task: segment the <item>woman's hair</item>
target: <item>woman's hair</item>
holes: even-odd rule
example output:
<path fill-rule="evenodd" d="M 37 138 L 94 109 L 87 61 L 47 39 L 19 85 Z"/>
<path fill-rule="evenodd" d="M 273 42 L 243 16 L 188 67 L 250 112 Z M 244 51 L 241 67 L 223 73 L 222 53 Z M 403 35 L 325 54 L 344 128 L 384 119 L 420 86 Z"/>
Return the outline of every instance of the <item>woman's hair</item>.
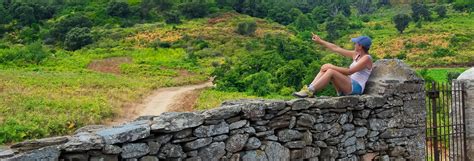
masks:
<path fill-rule="evenodd" d="M 369 49 L 363 46 L 361 46 L 364 51 L 364 52 L 368 53 Z"/>

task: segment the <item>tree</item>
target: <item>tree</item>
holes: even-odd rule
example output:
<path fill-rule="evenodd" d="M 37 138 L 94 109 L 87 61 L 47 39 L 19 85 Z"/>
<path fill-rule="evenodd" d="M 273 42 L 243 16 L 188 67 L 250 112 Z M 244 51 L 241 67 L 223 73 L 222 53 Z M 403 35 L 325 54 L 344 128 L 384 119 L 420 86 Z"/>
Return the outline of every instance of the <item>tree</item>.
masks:
<path fill-rule="evenodd" d="M 326 27 L 326 31 L 328 32 L 328 36 L 327 39 L 331 41 L 338 39 L 341 35 L 340 31 L 346 30 L 348 27 L 349 26 L 349 22 L 346 17 L 345 18 L 342 14 L 338 14 L 332 21 L 327 22 Z"/>
<path fill-rule="evenodd" d="M 311 12 L 312 18 L 315 22 L 320 23 L 326 22 L 324 21 L 330 16 L 329 13 L 328 9 L 327 8 L 322 6 L 317 6 L 319 7 L 315 7 Z"/>
<path fill-rule="evenodd" d="M 390 0 L 379 0 L 378 4 L 377 2 L 378 7 L 386 6 L 390 6 L 391 5 Z"/>
<path fill-rule="evenodd" d="M 336 0 L 335 2 L 331 2 L 329 5 L 331 15 L 334 17 L 340 13 L 341 13 L 345 16 L 348 17 L 351 15 L 350 5 L 348 0 Z"/>
<path fill-rule="evenodd" d="M 0 24 L 6 24 L 10 22 L 12 18 L 8 11 L 6 10 L 2 4 L 0 4 L 0 15 L 1 19 L 0 20 Z"/>
<path fill-rule="evenodd" d="M 111 16 L 123 17 L 127 17 L 130 12 L 129 6 L 128 3 L 124 2 L 116 2 L 114 1 L 109 3 L 106 9 L 107 14 Z"/>
<path fill-rule="evenodd" d="M 296 19 L 294 23 L 296 28 L 301 31 L 308 30 L 306 29 L 311 29 L 312 27 L 312 23 L 310 19 L 309 19 L 307 15 L 303 14 L 302 14 L 300 15 L 296 18 Z"/>
<path fill-rule="evenodd" d="M 93 42 L 92 37 L 91 33 L 90 35 L 90 30 L 89 28 L 81 27 L 83 28 L 75 27 L 76 28 L 72 28 L 66 35 L 64 44 L 67 50 L 76 50 L 82 48 L 82 47 L 92 43 Z"/>
<path fill-rule="evenodd" d="M 446 6 L 442 5 L 438 5 L 440 6 L 436 6 L 435 9 L 434 9 L 440 18 L 445 18 L 446 16 L 447 11 Z"/>
<path fill-rule="evenodd" d="M 35 17 L 33 8 L 25 5 L 22 5 L 15 9 L 15 12 L 14 17 L 18 19 L 21 25 L 29 25 L 36 22 L 36 18 Z"/>
<path fill-rule="evenodd" d="M 276 87 L 273 82 L 274 80 L 273 76 L 269 73 L 265 71 L 260 71 L 260 72 L 253 74 L 250 75 L 244 78 L 245 85 L 249 88 L 246 90 L 252 94 L 259 96 L 265 96 L 275 91 L 275 87 Z"/>
<path fill-rule="evenodd" d="M 246 21 L 248 22 L 243 22 L 239 23 L 237 27 L 236 32 L 242 35 L 253 35 L 255 32 L 257 28 L 257 25 L 255 21 Z"/>
<path fill-rule="evenodd" d="M 165 22 L 169 24 L 177 24 L 181 23 L 181 21 L 178 13 L 176 12 L 166 12 L 164 16 L 165 16 Z"/>
<path fill-rule="evenodd" d="M 54 25 L 50 32 L 50 35 L 55 38 L 55 39 L 60 41 L 64 41 L 66 35 L 71 29 L 76 27 L 80 28 L 84 27 L 88 28 L 92 27 L 92 21 L 88 18 L 80 14 L 74 14 L 76 15 L 72 15 L 65 17 L 66 18 L 60 20 L 59 22 Z"/>
<path fill-rule="evenodd" d="M 190 3 L 185 3 L 180 5 L 179 7 L 182 15 L 186 16 L 188 18 L 201 18 L 207 16 L 209 13 L 208 5 L 206 3 L 194 2 L 188 2 Z"/>
<path fill-rule="evenodd" d="M 421 4 L 416 2 L 411 4 L 411 8 L 413 13 L 412 14 L 413 20 L 416 22 L 420 20 L 422 18 L 427 21 L 431 21 L 432 20 L 431 15 L 431 13 L 424 4 Z"/>
<path fill-rule="evenodd" d="M 409 23 L 411 20 L 410 16 L 409 16 L 406 14 L 397 14 L 397 15 L 393 17 L 393 21 L 395 24 L 395 26 L 400 33 L 402 34 L 404 30 L 408 27 Z"/>
<path fill-rule="evenodd" d="M 374 8 L 373 10 L 372 4 L 372 0 L 357 0 L 355 4 L 358 10 L 359 14 L 365 14 L 373 12 Z"/>
<path fill-rule="evenodd" d="M 276 72 L 276 77 L 281 84 L 283 86 L 297 88 L 301 86 L 305 73 L 301 71 L 305 71 L 306 69 L 302 60 L 296 59 L 298 60 L 292 60 L 290 61 L 285 65 L 279 68 Z"/>

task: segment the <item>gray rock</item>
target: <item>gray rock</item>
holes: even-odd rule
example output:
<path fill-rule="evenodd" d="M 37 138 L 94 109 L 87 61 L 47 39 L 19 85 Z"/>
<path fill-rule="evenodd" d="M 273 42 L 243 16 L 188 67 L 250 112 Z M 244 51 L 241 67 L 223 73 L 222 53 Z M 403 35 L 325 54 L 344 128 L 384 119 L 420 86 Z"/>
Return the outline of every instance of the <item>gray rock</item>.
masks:
<path fill-rule="evenodd" d="M 220 122 L 222 123 L 216 125 L 202 126 L 199 127 L 194 130 L 194 135 L 198 137 L 209 137 L 213 136 L 218 135 L 229 133 L 229 126 L 227 123 L 223 122 Z"/>
<path fill-rule="evenodd" d="M 289 124 L 289 128 L 292 129 L 296 126 L 296 117 L 294 116 L 292 116 Z"/>
<path fill-rule="evenodd" d="M 390 156 L 396 157 L 401 156 L 403 156 L 405 154 L 406 150 L 406 149 L 400 146 L 395 146 L 390 152 Z"/>
<path fill-rule="evenodd" d="M 390 161 L 390 159 L 388 155 L 383 155 L 380 159 L 380 161 Z"/>
<path fill-rule="evenodd" d="M 307 144 L 303 141 L 292 141 L 285 143 L 285 145 L 284 146 L 291 149 L 301 149 L 305 147 L 306 145 Z"/>
<path fill-rule="evenodd" d="M 294 99 L 287 102 L 287 104 L 289 104 L 292 108 L 292 110 L 301 110 L 308 109 L 312 104 L 311 102 L 305 99 Z"/>
<path fill-rule="evenodd" d="M 213 142 L 217 142 L 226 141 L 224 140 L 228 139 L 229 136 L 227 135 L 218 135 L 220 136 L 216 136 L 213 138 Z"/>
<path fill-rule="evenodd" d="M 331 129 L 329 129 L 329 134 L 333 136 L 337 136 L 337 135 L 341 134 L 342 130 L 342 126 L 340 124 L 336 123 L 332 125 Z"/>
<path fill-rule="evenodd" d="M 179 139 L 181 139 L 191 136 L 193 132 L 193 131 L 191 128 L 189 129 L 182 130 L 178 132 L 174 135 L 174 138 Z"/>
<path fill-rule="evenodd" d="M 303 159 L 307 159 L 319 156 L 321 151 L 320 148 L 314 147 L 305 147 L 305 149 L 304 147 L 302 151 L 303 153 Z"/>
<path fill-rule="evenodd" d="M 143 124 L 141 125 L 127 125 L 110 128 L 97 131 L 96 134 L 102 137 L 103 137 L 104 140 L 106 144 L 114 144 L 119 143 L 130 142 L 148 137 L 150 134 L 150 129 L 149 125 Z"/>
<path fill-rule="evenodd" d="M 423 80 L 419 77 L 417 75 L 415 71 L 411 69 L 404 63 L 400 60 L 396 59 L 382 59 L 376 61 L 373 66 L 372 72 L 366 84 L 365 93 L 371 95 L 377 95 L 386 94 L 387 91 L 385 91 L 386 87 L 386 82 L 389 80 L 395 80 L 399 82 L 403 82 L 407 81 L 412 82 L 422 82 Z"/>
<path fill-rule="evenodd" d="M 253 151 L 248 151 L 244 152 L 244 153 L 241 158 L 242 160 L 243 161 L 270 161 L 267 159 L 267 155 L 262 151 L 258 150 L 251 150 Z"/>
<path fill-rule="evenodd" d="M 209 137 L 207 138 L 201 138 L 185 144 L 184 145 L 185 150 L 194 150 L 208 145 L 211 144 L 211 143 L 213 139 Z"/>
<path fill-rule="evenodd" d="M 316 121 L 316 118 L 315 117 L 308 114 L 302 114 L 299 118 L 297 124 L 300 126 L 307 127 L 311 128 Z"/>
<path fill-rule="evenodd" d="M 198 153 L 198 155 L 202 160 L 209 161 L 217 161 L 224 156 L 226 152 L 225 149 L 225 143 L 223 142 L 215 142 L 205 147 L 200 149 Z"/>
<path fill-rule="evenodd" d="M 1 160 L 4 161 L 31 161 L 35 160 L 44 161 L 56 161 L 58 160 L 60 155 L 60 151 L 57 147 L 51 146 L 50 147 L 46 147 L 35 150 L 30 151 L 20 154 L 14 156 L 9 158 L 3 159 Z"/>
<path fill-rule="evenodd" d="M 344 140 L 343 146 L 345 147 L 353 145 L 355 145 L 357 138 L 355 137 L 352 137 L 348 138 L 345 142 Z"/>
<path fill-rule="evenodd" d="M 360 138 L 358 140 L 357 138 L 356 145 L 356 150 L 364 150 L 365 148 L 365 143 L 364 139 Z"/>
<path fill-rule="evenodd" d="M 68 141 L 68 137 L 64 136 L 59 136 L 61 137 L 55 137 L 40 139 L 26 141 L 15 144 L 9 147 L 20 151 L 26 151 L 34 149 L 38 149 L 44 147 L 56 145 L 59 145 L 67 142 Z"/>
<path fill-rule="evenodd" d="M 265 105 L 262 103 L 248 103 L 247 105 L 246 103 L 244 107 L 242 107 L 242 110 L 244 118 L 251 119 L 255 119 L 261 117 L 263 117 L 265 114 Z"/>
<path fill-rule="evenodd" d="M 265 153 L 267 156 L 269 161 L 289 161 L 290 159 L 290 153 L 289 149 L 283 146 L 279 143 L 277 142 L 269 141 L 264 143 L 266 147 L 265 149 Z"/>
<path fill-rule="evenodd" d="M 114 145 L 105 145 L 103 149 L 102 150 L 103 153 L 106 154 L 120 154 L 122 152 L 122 148 L 118 146 Z"/>
<path fill-rule="evenodd" d="M 256 130 L 252 127 L 245 127 L 247 128 L 237 129 L 230 131 L 230 135 L 241 134 L 247 133 L 248 134 L 254 135 L 256 134 Z"/>
<path fill-rule="evenodd" d="M 261 146 L 261 142 L 258 138 L 254 137 L 250 137 L 245 145 L 245 149 L 248 150 L 252 150 L 257 149 Z"/>
<path fill-rule="evenodd" d="M 193 141 L 199 138 L 196 137 L 188 137 L 186 138 L 174 140 L 170 143 L 177 144 L 187 142 Z"/>
<path fill-rule="evenodd" d="M 303 134 L 298 131 L 289 129 L 284 129 L 286 130 L 279 131 L 277 135 L 280 141 L 283 142 L 287 142 L 300 139 L 303 137 Z"/>
<path fill-rule="evenodd" d="M 370 119 L 369 122 L 369 128 L 374 131 L 378 131 L 385 130 L 387 128 L 387 124 L 384 120 L 380 119 Z"/>
<path fill-rule="evenodd" d="M 420 130 L 416 129 L 410 129 L 406 128 L 404 129 L 388 129 L 384 132 L 380 134 L 380 138 L 385 138 L 383 139 L 392 138 L 398 138 L 410 136 L 414 135 L 420 132 Z"/>
<path fill-rule="evenodd" d="M 9 149 L 6 149 L 0 148 L 0 158 L 4 158 L 13 156 L 14 154 L 13 150 Z"/>
<path fill-rule="evenodd" d="M 161 148 L 158 156 L 160 157 L 158 158 L 186 158 L 186 154 L 183 151 L 181 146 L 179 145 L 167 143 L 162 147 Z"/>
<path fill-rule="evenodd" d="M 256 136 L 259 137 L 267 136 L 275 134 L 274 133 L 273 129 L 272 131 L 268 131 L 260 132 L 256 133 Z"/>
<path fill-rule="evenodd" d="M 89 161 L 90 155 L 86 153 L 82 153 L 84 154 L 65 154 L 61 155 L 61 158 L 65 161 Z M 91 159 L 92 161 L 92 156 Z"/>
<path fill-rule="evenodd" d="M 347 114 L 342 114 L 339 119 L 339 124 L 342 125 L 343 125 L 348 121 L 349 117 Z"/>
<path fill-rule="evenodd" d="M 303 141 L 304 141 L 306 145 L 308 145 L 312 144 L 313 140 L 312 133 L 309 131 L 307 131 L 303 133 Z"/>
<path fill-rule="evenodd" d="M 315 145 L 316 143 L 317 147 L 326 148 L 327 146 L 327 144 L 325 142 L 321 141 L 315 141 Z"/>
<path fill-rule="evenodd" d="M 202 159 L 198 156 L 195 157 L 187 158 L 186 157 L 185 161 L 202 161 Z"/>
<path fill-rule="evenodd" d="M 366 134 L 367 136 L 368 130 L 366 127 L 359 127 L 357 128 L 356 128 L 355 132 L 355 136 L 358 137 L 364 137 Z"/>
<path fill-rule="evenodd" d="M 155 156 L 145 156 L 141 158 L 140 157 L 139 161 L 159 161 L 159 159 Z"/>
<path fill-rule="evenodd" d="M 352 124 L 344 124 L 342 127 L 343 130 L 346 131 L 350 131 L 354 130 L 355 126 Z"/>
<path fill-rule="evenodd" d="M 206 120 L 207 119 L 227 119 L 232 117 L 235 116 L 241 112 L 242 108 L 242 106 L 240 105 L 225 105 L 218 108 L 215 108 L 205 111 L 203 114 Z"/>
<path fill-rule="evenodd" d="M 74 132 L 74 134 L 83 133 L 81 132 L 86 132 L 93 133 L 100 130 L 105 129 L 108 127 L 104 125 L 88 125 L 83 127 L 82 127 L 78 129 Z"/>
<path fill-rule="evenodd" d="M 193 157 L 198 156 L 198 151 L 196 150 L 192 151 L 190 151 L 186 153 L 188 157 Z"/>
<path fill-rule="evenodd" d="M 457 78 L 459 80 L 472 80 L 474 77 L 474 67 L 471 67 L 471 68 L 467 70 L 460 74 Z"/>
<path fill-rule="evenodd" d="M 85 133 L 79 133 L 71 137 L 69 141 L 62 145 L 58 147 L 63 150 L 69 152 L 81 151 L 85 151 L 93 149 L 101 149 L 105 146 L 104 144 L 104 140 L 99 136 L 98 135 L 84 132 Z"/>
<path fill-rule="evenodd" d="M 293 160 L 303 160 L 303 151 L 299 149 L 294 149 L 296 150 L 291 150 L 290 153 L 290 159 Z"/>
<path fill-rule="evenodd" d="M 226 142 L 226 149 L 228 152 L 232 152 L 232 153 L 240 151 L 243 149 L 249 137 L 249 135 L 247 134 L 237 134 L 229 137 Z"/>
<path fill-rule="evenodd" d="M 145 155 L 149 153 L 150 151 L 148 145 L 145 143 L 127 143 L 129 144 L 124 144 L 122 148 L 122 152 L 121 154 L 122 158 L 137 158 Z"/>
<path fill-rule="evenodd" d="M 363 98 L 364 96 L 366 100 L 365 105 L 369 108 L 371 109 L 376 108 L 382 107 L 385 103 L 386 101 L 384 97 L 378 96 L 374 96 L 364 95 Z"/>
<path fill-rule="evenodd" d="M 248 121 L 246 120 L 241 120 L 230 124 L 229 126 L 229 130 L 232 130 L 240 128 L 246 125 Z"/>
<path fill-rule="evenodd" d="M 278 141 L 278 137 L 274 135 L 269 135 L 271 136 L 267 136 L 266 135 L 265 140 L 272 141 Z"/>
<path fill-rule="evenodd" d="M 151 130 L 155 131 L 164 132 L 174 132 L 179 131 L 184 129 L 196 127 L 203 124 L 204 119 L 203 115 L 191 112 L 166 112 L 164 113 L 163 113 L 159 116 L 154 118 L 153 123 L 151 126 Z"/>
<path fill-rule="evenodd" d="M 333 159 L 337 158 L 338 154 L 339 154 L 336 148 L 334 147 L 328 147 L 323 149 L 322 150 L 320 156 L 320 158 L 329 159 Z"/>

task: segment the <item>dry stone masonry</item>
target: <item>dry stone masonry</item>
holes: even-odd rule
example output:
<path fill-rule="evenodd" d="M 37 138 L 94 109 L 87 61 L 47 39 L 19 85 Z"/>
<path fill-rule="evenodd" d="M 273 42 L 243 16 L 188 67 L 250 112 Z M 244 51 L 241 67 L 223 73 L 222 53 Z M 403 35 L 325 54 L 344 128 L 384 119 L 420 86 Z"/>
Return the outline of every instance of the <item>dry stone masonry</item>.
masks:
<path fill-rule="evenodd" d="M 144 116 L 124 125 L 112 127 L 90 126 L 79 129 L 77 133 L 71 136 L 57 137 L 23 142 L 12 146 L 7 150 L 0 151 L 0 160 L 11 161 L 21 160 L 62 161 L 113 161 L 117 160 L 142 161 L 174 160 L 195 161 L 274 161 L 297 160 L 322 161 L 359 161 L 361 156 L 370 153 L 376 154 L 379 160 L 424 160 L 425 132 L 425 111 L 423 81 L 417 77 L 401 61 L 391 60 L 382 60 L 377 62 L 374 72 L 381 72 L 373 75 L 386 77 L 371 78 L 367 94 L 359 96 L 329 97 L 320 97 L 313 99 L 296 99 L 288 101 L 278 100 L 240 100 L 224 102 L 221 107 L 205 111 L 193 112 L 170 112 L 155 116 Z M 397 68 L 405 71 L 394 75 L 383 73 L 386 67 Z"/>

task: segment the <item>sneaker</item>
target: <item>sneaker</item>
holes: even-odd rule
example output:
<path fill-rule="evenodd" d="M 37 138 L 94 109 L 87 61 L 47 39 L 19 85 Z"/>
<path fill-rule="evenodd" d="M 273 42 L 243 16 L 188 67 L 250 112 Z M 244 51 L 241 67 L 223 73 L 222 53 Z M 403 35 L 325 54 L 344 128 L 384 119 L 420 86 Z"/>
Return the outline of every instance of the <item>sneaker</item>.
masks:
<path fill-rule="evenodd" d="M 301 98 L 312 97 L 314 97 L 314 91 L 310 90 L 307 86 L 304 86 L 299 92 L 295 92 L 294 91 L 293 96 Z"/>

